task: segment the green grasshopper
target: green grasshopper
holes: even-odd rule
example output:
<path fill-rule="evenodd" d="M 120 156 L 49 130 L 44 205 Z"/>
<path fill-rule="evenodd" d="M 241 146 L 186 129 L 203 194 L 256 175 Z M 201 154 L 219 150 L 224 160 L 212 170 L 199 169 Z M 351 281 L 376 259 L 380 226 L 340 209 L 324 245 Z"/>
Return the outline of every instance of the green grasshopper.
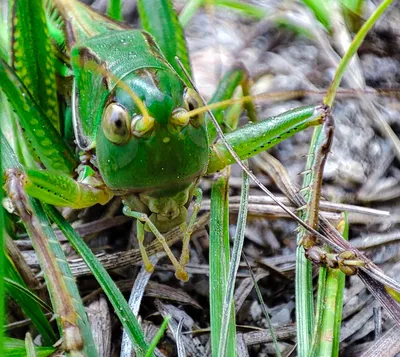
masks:
<path fill-rule="evenodd" d="M 35 154 L 36 161 L 46 170 L 31 168 L 8 177 L 17 177 L 28 194 L 50 204 L 78 209 L 109 202 L 114 196 L 122 196 L 124 214 L 137 219 L 138 242 L 146 270 L 153 270 L 144 246 L 144 230 L 151 231 L 159 239 L 176 270 L 176 277 L 184 281 L 189 280 L 185 267 L 189 259 L 189 245 L 191 222 L 187 227 L 188 209 L 193 197 L 200 203 L 201 192 L 197 185 L 202 176 L 212 174 L 235 162 L 224 141 L 217 138 L 211 122 L 205 113 L 208 109 L 186 76 L 185 71 L 190 72 L 190 65 L 182 30 L 170 1 L 138 1 L 142 25 L 145 31 L 133 30 L 98 13 L 78 1 L 54 0 L 49 4 L 54 16 L 48 15 L 49 26 L 54 36 L 61 25 L 65 39 L 65 50 L 58 53 L 58 60 L 70 67 L 73 74 L 71 97 L 65 103 L 71 106 L 75 141 L 81 151 L 79 162 L 59 133 L 59 124 L 50 124 L 50 116 L 59 120 L 55 91 L 54 79 L 43 79 L 44 93 L 51 94 L 51 99 L 41 100 L 28 91 L 32 82 L 21 63 L 26 60 L 18 25 L 24 18 L 13 18 L 13 70 L 3 62 L 0 71 L 1 86 L 18 115 L 19 123 Z M 269 119 L 240 128 L 226 135 L 226 139 L 241 160 L 254 156 L 306 128 L 323 123 L 330 109 L 320 105 L 298 108 Z M 224 78 L 211 102 L 217 102 L 232 96 L 236 87 L 242 85 L 245 95 L 247 86 L 245 71 L 239 68 L 231 71 Z M 178 262 L 161 234 L 180 225 L 185 229 L 182 253 Z M 50 69 L 55 60 L 50 57 L 43 67 Z M 215 112 L 218 122 L 223 123 L 223 111 Z M 193 222 L 199 208 L 198 203 L 189 220 Z M 44 29 L 43 34 L 46 45 L 50 43 Z M 183 63 L 184 70 L 177 63 L 175 56 Z M 253 108 L 247 104 L 249 114 Z M 22 97 L 17 91 L 25 93 Z"/>

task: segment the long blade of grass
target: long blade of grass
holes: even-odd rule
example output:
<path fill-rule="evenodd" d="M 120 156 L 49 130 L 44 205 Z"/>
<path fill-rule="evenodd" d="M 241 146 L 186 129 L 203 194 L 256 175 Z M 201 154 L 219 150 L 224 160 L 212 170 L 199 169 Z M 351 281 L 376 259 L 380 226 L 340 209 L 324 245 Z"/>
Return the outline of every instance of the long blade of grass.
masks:
<path fill-rule="evenodd" d="M 229 169 L 225 169 L 220 174 L 212 186 L 211 197 L 210 238 L 209 258 L 210 270 L 210 308 L 211 342 L 212 356 L 221 356 L 218 351 L 221 337 L 222 317 L 223 313 L 224 297 L 226 290 L 228 276 L 230 248 L 229 237 L 228 185 Z M 227 345 L 226 356 L 236 356 L 236 350 L 235 335 L 236 331 L 234 311 L 234 307 L 232 304 L 229 311 L 231 315 L 226 345 Z"/>
<path fill-rule="evenodd" d="M 122 20 L 122 4 L 121 0 L 110 0 L 108 5 L 107 14 L 110 17 L 118 21 Z"/>
<path fill-rule="evenodd" d="M 146 285 L 147 285 L 150 279 L 151 275 L 145 268 L 144 264 L 136 277 L 134 284 L 131 290 L 131 294 L 129 298 L 128 304 L 130 309 L 135 316 L 138 316 L 139 311 Z M 120 357 L 130 357 L 134 352 L 134 347 L 129 337 L 128 333 L 124 329 L 122 336 L 121 350 Z M 159 256 L 155 255 L 149 257 L 150 262 L 155 266 L 159 260 Z"/>
<path fill-rule="evenodd" d="M 281 357 L 281 354 L 279 348 L 275 331 L 268 311 L 263 299 L 262 294 L 259 288 L 258 282 L 253 272 L 245 254 L 242 252 L 243 259 L 245 262 L 252 279 L 257 295 L 260 304 L 266 320 L 268 325 L 268 328 L 270 332 L 276 355 L 279 357 Z"/>
<path fill-rule="evenodd" d="M 364 40 L 366 35 L 373 26 L 380 18 L 384 12 L 391 4 L 394 0 L 384 0 L 376 9 L 373 13 L 368 19 L 357 33 L 354 38 L 348 49 L 340 62 L 335 74 L 334 78 L 328 90 L 327 95 L 324 100 L 324 104 L 330 105 L 331 107 L 333 103 L 342 78 L 346 70 L 351 59 L 357 51 L 360 46 Z"/>
<path fill-rule="evenodd" d="M 331 30 L 332 26 L 330 17 L 329 12 L 329 1 L 321 0 L 303 0 L 303 1 L 314 13 L 316 17 L 325 28 L 329 31 Z"/>
<path fill-rule="evenodd" d="M 52 308 L 43 301 L 28 289 L 20 276 L 16 270 L 12 276 L 12 280 L 5 277 L 5 288 L 7 293 L 21 308 L 26 316 L 28 316 L 41 335 L 45 345 L 53 345 L 58 339 L 58 338 L 42 310 L 42 308 L 52 312 Z M 6 265 L 7 271 L 7 275 L 10 276 L 10 271 L 13 266 L 10 261 Z"/>
<path fill-rule="evenodd" d="M 243 246 L 248 208 L 249 184 L 249 179 L 247 174 L 243 170 L 242 175 L 242 183 L 239 214 L 238 215 L 237 226 L 235 235 L 231 261 L 229 267 L 227 286 L 224 298 L 221 322 L 221 328 L 219 348 L 219 355 L 224 357 L 227 350 L 228 335 L 230 323 L 230 319 L 232 307 L 234 308 L 233 297 L 237 271 L 240 263 L 240 259 Z"/>
<path fill-rule="evenodd" d="M 311 352 L 311 356 L 338 356 L 339 351 L 340 333 L 343 303 L 343 295 L 345 280 L 345 274 L 338 269 L 332 269 L 328 267 L 321 267 L 319 272 L 318 291 L 318 295 L 316 307 L 316 321 Z M 347 214 L 345 214 L 343 220 L 339 222 L 338 230 L 342 232 L 344 239 L 348 240 L 348 223 Z"/>
<path fill-rule="evenodd" d="M 346 275 L 340 271 L 336 271 L 336 277 L 333 273 L 332 279 L 333 285 L 337 280 L 337 289 L 338 291 L 335 302 L 335 312 L 333 330 L 333 340 L 332 357 L 337 357 L 339 354 L 340 339 L 340 335 L 342 319 L 342 315 L 344 294 Z M 342 233 L 344 239 L 347 240 L 349 239 L 349 221 L 347 212 L 344 212 L 344 216 L 341 222 L 342 226 L 340 230 Z"/>
<path fill-rule="evenodd" d="M 312 278 L 312 264 L 305 256 L 305 250 L 303 246 L 299 245 L 296 251 L 296 274 L 295 278 L 296 314 L 297 340 L 297 352 L 300 357 L 308 356 L 311 345 L 313 329 L 314 329 L 314 302 Z M 318 141 L 318 135 L 314 135 L 310 144 L 310 154 L 307 161 L 306 170 L 310 170 L 310 174 L 304 176 L 302 187 L 309 187 L 312 180 L 311 170 L 313 166 L 314 151 L 316 150 L 316 145 Z M 308 220 L 310 206 L 308 205 L 308 209 L 306 212 L 302 213 L 300 217 L 305 220 Z M 300 231 L 297 237 L 297 243 L 300 243 L 305 233 L 304 231 Z M 311 199 L 311 194 L 305 197 L 307 205 Z M 321 131 L 320 127 L 317 127 L 315 133 L 318 129 L 320 133 Z"/>
<path fill-rule="evenodd" d="M 135 346 L 138 355 L 143 356 L 147 350 L 148 346 L 145 339 L 139 323 L 131 311 L 127 302 L 115 283 L 104 268 L 98 261 L 95 256 L 82 239 L 71 226 L 54 207 L 45 204 L 45 209 L 50 218 L 53 220 L 64 234 L 74 249 L 84 260 L 92 272 L 94 276 L 100 285 L 112 304 L 116 313 L 125 329 L 130 336 Z"/>
<path fill-rule="evenodd" d="M 4 210 L 3 205 L 1 205 L 0 212 L 0 356 L 4 356 L 4 329 L 3 327 L 5 323 L 5 288 L 4 284 L 5 270 L 5 265 L 6 261 L 5 256 L 5 239 Z M 2 166 L 2 150 L 0 144 L 0 169 Z M 0 190 L 0 202 L 4 201 L 3 200 L 3 190 Z M 3 177 L 1 174 L 0 181 L 0 187 L 4 186 L 3 185 Z M 0 102 L 1 104 L 1 97 Z"/>

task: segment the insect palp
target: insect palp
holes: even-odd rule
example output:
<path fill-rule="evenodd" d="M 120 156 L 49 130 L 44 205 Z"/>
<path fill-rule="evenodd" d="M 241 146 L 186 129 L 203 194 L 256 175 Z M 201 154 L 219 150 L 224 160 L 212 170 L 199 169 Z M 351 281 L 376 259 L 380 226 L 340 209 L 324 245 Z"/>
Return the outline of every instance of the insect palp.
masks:
<path fill-rule="evenodd" d="M 154 117 L 149 116 L 146 118 L 142 115 L 136 115 L 132 118 L 131 127 L 131 132 L 133 136 L 139 138 L 150 135 L 154 127 L 155 121 Z"/>

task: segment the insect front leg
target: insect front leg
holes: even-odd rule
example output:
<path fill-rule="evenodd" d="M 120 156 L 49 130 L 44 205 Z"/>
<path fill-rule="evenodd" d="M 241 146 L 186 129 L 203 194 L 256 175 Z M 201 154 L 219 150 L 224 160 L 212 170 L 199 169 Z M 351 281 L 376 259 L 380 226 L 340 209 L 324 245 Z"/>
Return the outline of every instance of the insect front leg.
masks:
<path fill-rule="evenodd" d="M 6 172 L 6 177 L 17 175 L 20 179 L 21 184 L 25 192 L 29 195 L 49 204 L 65 207 L 70 207 L 75 209 L 86 208 L 98 203 L 104 205 L 113 197 L 113 193 L 103 184 L 94 179 L 86 178 L 86 183 L 76 181 L 69 176 L 57 174 L 42 170 L 26 170 L 23 172 L 18 169 L 11 169 Z"/>

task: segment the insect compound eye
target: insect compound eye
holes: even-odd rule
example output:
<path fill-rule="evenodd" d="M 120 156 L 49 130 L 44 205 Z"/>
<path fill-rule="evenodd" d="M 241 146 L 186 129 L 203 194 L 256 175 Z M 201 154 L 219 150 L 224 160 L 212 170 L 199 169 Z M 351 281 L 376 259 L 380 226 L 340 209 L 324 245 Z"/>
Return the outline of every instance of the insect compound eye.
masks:
<path fill-rule="evenodd" d="M 190 88 L 186 88 L 183 94 L 184 106 L 187 111 L 191 111 L 198 108 L 202 106 L 202 101 L 200 97 L 196 91 Z M 196 127 L 200 127 L 203 124 L 204 120 L 204 113 L 200 113 L 195 115 L 190 118 L 190 124 L 191 124 Z"/>
<path fill-rule="evenodd" d="M 105 135 L 108 140 L 114 144 L 121 145 L 125 143 L 129 140 L 130 136 L 130 118 L 128 113 L 125 108 L 116 103 L 110 103 L 106 108 L 103 114 L 102 121 L 102 127 Z"/>

